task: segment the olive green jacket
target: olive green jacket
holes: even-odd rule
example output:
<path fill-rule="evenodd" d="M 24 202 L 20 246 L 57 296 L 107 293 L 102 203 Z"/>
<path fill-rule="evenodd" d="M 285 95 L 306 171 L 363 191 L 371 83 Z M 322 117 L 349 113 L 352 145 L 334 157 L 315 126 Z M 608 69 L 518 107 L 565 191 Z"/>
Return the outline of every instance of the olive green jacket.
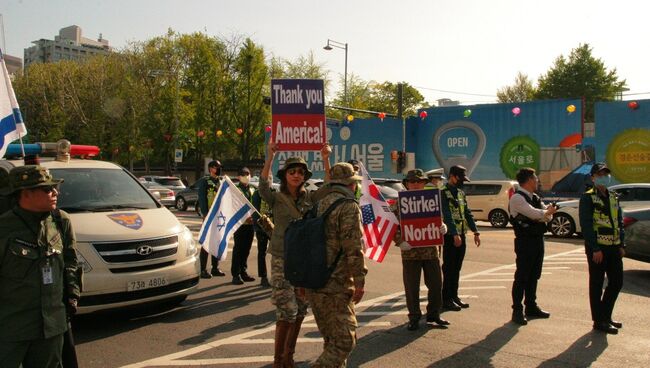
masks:
<path fill-rule="evenodd" d="M 36 213 L 27 211 L 19 207 L 15 207 L 0 216 L 0 327 L 0 341 L 23 341 L 48 338 L 64 333 L 67 329 L 66 309 L 64 302 L 69 298 L 79 298 L 80 292 L 77 274 L 77 260 L 74 235 L 68 215 L 61 210 L 61 217 L 64 234 L 60 234 L 56 224 L 50 213 Z M 44 283 L 43 270 L 48 264 L 51 269 L 51 283 Z"/>

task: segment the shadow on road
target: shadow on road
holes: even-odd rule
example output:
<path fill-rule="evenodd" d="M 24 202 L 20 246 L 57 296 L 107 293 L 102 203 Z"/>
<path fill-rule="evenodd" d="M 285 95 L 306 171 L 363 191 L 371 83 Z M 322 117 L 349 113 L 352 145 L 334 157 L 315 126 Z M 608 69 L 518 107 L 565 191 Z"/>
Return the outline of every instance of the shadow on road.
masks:
<path fill-rule="evenodd" d="M 537 368 L 575 367 L 579 368 L 586 367 L 590 367 L 602 353 L 608 345 L 606 334 L 592 331 L 584 335 L 578 339 L 568 348 L 557 356 L 546 361 L 540 364 Z"/>
<path fill-rule="evenodd" d="M 508 321 L 502 326 L 496 329 L 486 336 L 484 339 L 466 347 L 454 354 L 446 358 L 429 365 L 429 368 L 466 367 L 493 367 L 492 361 L 492 357 L 516 335 L 520 326 Z"/>
<path fill-rule="evenodd" d="M 624 279 L 623 286 L 621 292 L 626 293 L 637 295 L 639 296 L 650 297 L 650 288 L 647 286 L 650 285 L 650 271 L 644 270 L 625 270 L 624 273 Z"/>
<path fill-rule="evenodd" d="M 270 289 L 261 287 L 257 285 L 252 285 L 218 292 L 213 292 L 208 295 L 193 298 L 186 301 L 179 306 L 167 303 L 140 307 L 134 309 L 120 310 L 77 316 L 73 322 L 73 329 L 76 343 L 80 344 L 105 338 L 153 324 L 167 323 L 171 324 L 200 318 L 208 316 L 216 316 L 232 310 L 241 308 L 261 300 L 270 299 Z M 192 344 L 199 344 L 211 338 L 217 333 L 230 332 L 247 325 L 249 326 L 266 323 L 273 319 L 272 312 L 256 315 L 244 315 L 226 323 L 211 327 L 203 332 L 198 336 L 179 342 L 179 345 Z M 224 284 L 211 285 L 201 289 L 196 293 L 202 293 L 230 285 Z"/>

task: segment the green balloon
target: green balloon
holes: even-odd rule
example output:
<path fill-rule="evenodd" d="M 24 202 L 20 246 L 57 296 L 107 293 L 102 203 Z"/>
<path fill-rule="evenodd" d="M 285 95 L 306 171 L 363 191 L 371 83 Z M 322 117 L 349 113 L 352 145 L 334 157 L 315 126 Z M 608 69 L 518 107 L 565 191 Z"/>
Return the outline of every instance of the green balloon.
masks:
<path fill-rule="evenodd" d="M 465 118 L 469 118 L 471 116 L 472 112 L 470 109 L 466 109 L 463 114 Z"/>

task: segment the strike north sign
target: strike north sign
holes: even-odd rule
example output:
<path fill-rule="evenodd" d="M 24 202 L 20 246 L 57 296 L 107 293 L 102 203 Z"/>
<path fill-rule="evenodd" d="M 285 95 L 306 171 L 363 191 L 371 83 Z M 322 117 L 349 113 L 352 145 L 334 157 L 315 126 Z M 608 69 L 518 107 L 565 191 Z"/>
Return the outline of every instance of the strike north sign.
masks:
<path fill-rule="evenodd" d="M 274 79 L 271 84 L 272 129 L 271 138 L 277 145 L 279 150 L 286 151 L 319 151 L 326 140 L 324 93 L 324 80 L 306 79 Z"/>
<path fill-rule="evenodd" d="M 443 239 L 440 229 L 442 221 L 441 217 L 440 196 L 440 191 L 436 189 L 425 189 L 427 190 L 407 191 L 399 192 L 398 198 L 402 238 L 413 247 L 425 247 L 442 245 Z"/>

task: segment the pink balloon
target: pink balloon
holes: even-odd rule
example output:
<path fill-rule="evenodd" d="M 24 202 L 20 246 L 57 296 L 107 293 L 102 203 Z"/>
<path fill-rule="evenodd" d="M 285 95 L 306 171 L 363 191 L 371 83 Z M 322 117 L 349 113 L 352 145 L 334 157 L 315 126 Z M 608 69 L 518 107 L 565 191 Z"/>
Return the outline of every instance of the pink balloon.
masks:
<path fill-rule="evenodd" d="M 519 107 L 515 107 L 512 109 L 512 113 L 516 116 L 518 116 L 520 114 L 521 110 Z"/>

